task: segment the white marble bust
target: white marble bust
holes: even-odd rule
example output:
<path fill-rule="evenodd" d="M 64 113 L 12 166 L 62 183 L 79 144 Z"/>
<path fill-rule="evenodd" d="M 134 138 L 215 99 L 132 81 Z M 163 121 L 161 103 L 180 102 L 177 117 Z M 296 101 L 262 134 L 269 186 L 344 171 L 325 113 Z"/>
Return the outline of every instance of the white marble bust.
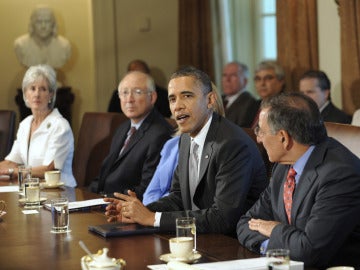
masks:
<path fill-rule="evenodd" d="M 38 7 L 32 12 L 29 27 L 29 33 L 21 36 L 16 39 L 14 44 L 17 57 L 20 62 L 27 67 L 40 64 L 47 64 L 55 68 L 61 68 L 67 61 L 71 54 L 71 46 L 68 40 L 62 36 L 57 35 L 57 27 L 55 17 L 53 11 L 47 7 Z"/>

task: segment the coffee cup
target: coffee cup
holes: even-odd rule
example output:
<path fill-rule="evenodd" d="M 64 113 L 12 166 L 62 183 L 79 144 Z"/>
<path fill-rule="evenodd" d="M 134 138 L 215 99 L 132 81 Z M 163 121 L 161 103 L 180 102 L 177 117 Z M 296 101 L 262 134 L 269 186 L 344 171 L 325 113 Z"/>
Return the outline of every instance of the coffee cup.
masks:
<path fill-rule="evenodd" d="M 176 258 L 183 259 L 189 258 L 193 252 L 194 242 L 194 238 L 192 237 L 175 237 L 170 239 L 169 240 L 169 245 L 171 254 Z"/>
<path fill-rule="evenodd" d="M 46 171 L 44 175 L 45 175 L 45 180 L 47 185 L 50 185 L 48 186 L 59 184 L 57 183 L 61 180 L 60 179 L 61 172 L 57 170 L 52 170 L 54 171 Z"/>

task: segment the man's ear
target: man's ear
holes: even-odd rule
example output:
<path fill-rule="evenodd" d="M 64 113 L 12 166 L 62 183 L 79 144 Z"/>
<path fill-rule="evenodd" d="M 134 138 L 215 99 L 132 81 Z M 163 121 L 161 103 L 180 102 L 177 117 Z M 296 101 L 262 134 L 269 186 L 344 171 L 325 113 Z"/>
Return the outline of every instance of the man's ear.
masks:
<path fill-rule="evenodd" d="M 157 94 L 156 90 L 155 90 L 151 92 L 151 103 L 154 105 L 157 99 Z"/>
<path fill-rule="evenodd" d="M 208 109 L 214 108 L 214 105 L 216 101 L 216 98 L 213 92 L 211 90 L 211 92 L 207 94 L 207 105 Z"/>

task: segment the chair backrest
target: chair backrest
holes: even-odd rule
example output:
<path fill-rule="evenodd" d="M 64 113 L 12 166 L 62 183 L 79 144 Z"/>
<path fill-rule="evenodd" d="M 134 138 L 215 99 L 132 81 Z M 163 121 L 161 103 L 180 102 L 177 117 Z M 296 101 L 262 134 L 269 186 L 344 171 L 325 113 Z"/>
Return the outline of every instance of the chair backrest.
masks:
<path fill-rule="evenodd" d="M 14 140 L 15 132 L 15 126 L 16 114 L 14 111 L 8 110 L 0 110 L 0 161 L 4 159 L 7 156 L 11 149 Z"/>
<path fill-rule="evenodd" d="M 77 181 L 78 187 L 88 186 L 99 174 L 102 162 L 109 152 L 110 146 L 114 132 L 120 124 L 128 119 L 123 113 L 88 112 L 86 112 L 83 117 L 79 132 L 77 144 L 74 152 L 73 171 L 74 176 Z"/>
<path fill-rule="evenodd" d="M 356 155 L 360 158 L 360 127 L 346 124 L 333 123 L 329 122 L 325 122 L 325 124 L 327 131 L 329 137 L 333 137 L 345 146 Z"/>

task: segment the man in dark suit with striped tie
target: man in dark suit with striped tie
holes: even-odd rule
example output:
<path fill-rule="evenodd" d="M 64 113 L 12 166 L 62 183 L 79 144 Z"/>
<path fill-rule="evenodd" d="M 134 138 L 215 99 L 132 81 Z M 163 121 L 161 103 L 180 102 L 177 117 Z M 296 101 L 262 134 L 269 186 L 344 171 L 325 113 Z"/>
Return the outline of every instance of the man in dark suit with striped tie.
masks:
<path fill-rule="evenodd" d="M 328 137 L 325 127 L 316 104 L 312 99 L 298 92 L 277 95 L 262 102 L 258 126 L 255 131 L 258 141 L 262 143 L 267 151 L 270 161 L 275 163 L 270 184 L 250 210 L 239 220 L 237 227 L 237 233 L 240 243 L 252 251 L 264 254 L 268 249 L 288 249 L 292 260 L 301 261 L 308 267 L 314 267 L 322 269 L 332 266 L 344 265 L 360 267 L 360 159 L 336 140 Z"/>
<path fill-rule="evenodd" d="M 157 96 L 153 79 L 148 74 L 138 71 L 132 71 L 125 75 L 119 85 L 118 90 L 122 111 L 129 119 L 118 128 L 113 138 L 109 153 L 103 162 L 99 177 L 91 184 L 91 190 L 98 193 L 111 194 L 118 192 L 127 194 L 128 189 L 134 191 L 139 198 L 141 199 L 152 177 L 160 158 L 160 151 L 163 145 L 170 137 L 173 131 L 172 128 L 164 118 L 154 107 Z"/>

